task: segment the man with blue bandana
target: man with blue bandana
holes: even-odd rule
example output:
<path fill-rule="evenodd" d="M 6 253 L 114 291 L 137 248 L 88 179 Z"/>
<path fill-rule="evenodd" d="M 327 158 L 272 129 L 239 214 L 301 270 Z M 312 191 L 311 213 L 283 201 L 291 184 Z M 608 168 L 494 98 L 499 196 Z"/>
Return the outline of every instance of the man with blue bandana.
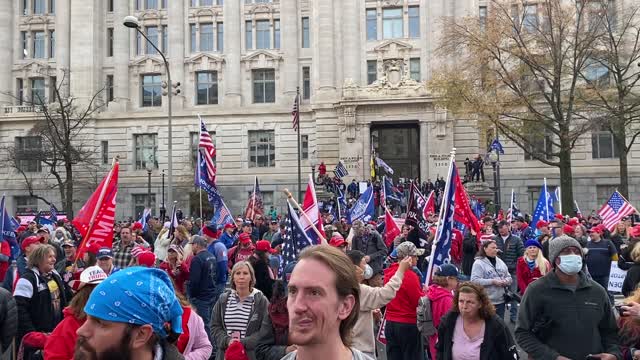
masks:
<path fill-rule="evenodd" d="M 84 309 L 87 315 L 86 321 L 77 331 L 78 338 L 75 349 L 74 359 L 90 360 L 119 359 L 171 360 L 185 359 L 173 344 L 182 332 L 182 308 L 175 295 L 173 286 L 166 272 L 155 268 L 133 267 L 117 272 L 97 286 L 91 294 Z"/>

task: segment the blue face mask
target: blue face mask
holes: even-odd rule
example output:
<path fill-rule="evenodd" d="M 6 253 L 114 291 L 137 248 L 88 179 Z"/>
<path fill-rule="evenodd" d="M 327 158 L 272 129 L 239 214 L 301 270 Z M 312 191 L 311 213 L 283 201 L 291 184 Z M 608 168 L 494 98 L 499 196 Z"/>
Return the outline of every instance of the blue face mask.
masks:
<path fill-rule="evenodd" d="M 578 273 L 582 268 L 582 257 L 579 255 L 572 254 L 568 255 L 563 255 L 559 256 L 561 261 L 558 267 L 562 272 L 568 275 L 574 275 Z"/>

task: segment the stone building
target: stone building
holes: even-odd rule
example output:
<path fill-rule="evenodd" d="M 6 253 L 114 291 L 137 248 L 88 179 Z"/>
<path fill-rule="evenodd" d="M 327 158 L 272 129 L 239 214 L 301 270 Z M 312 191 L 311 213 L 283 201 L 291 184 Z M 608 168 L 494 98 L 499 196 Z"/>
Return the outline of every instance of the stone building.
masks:
<path fill-rule="evenodd" d="M 120 156 L 121 168 L 117 216 L 136 215 L 147 202 L 147 176 L 150 169 L 152 202 L 156 214 L 162 200 L 162 173 L 167 167 L 167 98 L 162 95 L 165 73 L 162 59 L 134 30 L 122 26 L 125 15 L 137 15 L 143 32 L 167 55 L 173 82 L 180 82 L 181 93 L 173 98 L 173 148 L 175 195 L 180 207 L 197 215 L 198 198 L 193 185 L 195 150 L 201 114 L 216 142 L 219 187 L 234 214 L 242 211 L 257 174 L 266 203 L 284 211 L 282 188 L 297 189 L 297 139 L 290 116 L 296 92 L 300 88 L 303 183 L 312 166 L 324 160 L 330 171 L 341 158 L 350 173 L 347 180 L 368 178 L 371 149 L 397 171 L 395 177 L 434 179 L 446 175 L 448 154 L 456 146 L 458 162 L 485 150 L 485 136 L 480 134 L 475 119 L 456 119 L 448 111 L 437 109 L 425 85 L 436 62 L 433 53 L 441 31 L 438 21 L 442 16 L 486 15 L 484 0 L 223 0 L 110 0 L 98 1 L 64 0 L 11 0 L 0 8 L 0 121 L 0 142 L 5 145 L 39 146 L 27 133 L 39 115 L 29 101 L 37 96 L 51 98 L 52 88 L 58 84 L 64 94 L 86 101 L 99 91 L 106 106 L 86 130 L 97 150 L 96 161 L 104 174 L 115 155 Z M 584 213 L 599 206 L 617 183 L 617 159 L 613 158 L 610 134 L 586 134 L 574 154 L 575 195 Z M 518 193 L 521 210 L 531 211 L 544 176 L 552 186 L 558 183 L 558 170 L 526 158 L 523 152 L 507 143 L 501 161 L 503 203 L 507 203 L 511 187 Z M 43 203 L 25 196 L 24 180 L 6 165 L 0 177 L 0 187 L 8 196 L 9 208 L 17 211 L 45 207 Z M 58 203 L 56 190 L 47 190 L 42 179 L 33 183 L 42 196 Z M 76 200 L 78 209 L 93 189 L 78 182 Z M 35 180 L 45 178 L 44 169 L 24 159 Z M 637 175 L 639 151 L 632 152 L 630 174 Z M 638 182 L 631 182 L 632 200 L 638 200 Z M 491 169 L 484 171 L 491 183 Z"/>

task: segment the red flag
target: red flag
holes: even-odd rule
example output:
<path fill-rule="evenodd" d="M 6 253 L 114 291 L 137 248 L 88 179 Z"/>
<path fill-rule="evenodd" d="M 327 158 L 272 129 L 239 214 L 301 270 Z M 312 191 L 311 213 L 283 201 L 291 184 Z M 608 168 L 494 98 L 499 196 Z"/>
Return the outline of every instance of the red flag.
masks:
<path fill-rule="evenodd" d="M 459 176 L 456 174 L 453 179 L 456 183 L 455 194 L 455 205 L 454 220 L 455 220 L 474 230 L 476 234 L 480 234 L 480 227 L 479 223 L 470 206 L 468 196 Z"/>
<path fill-rule="evenodd" d="M 315 189 L 312 177 L 309 174 L 309 179 L 303 203 L 301 207 L 304 212 L 305 216 L 301 213 L 300 218 L 300 223 L 311 240 L 316 244 L 324 243 L 312 228 L 311 223 L 313 223 L 320 233 L 322 237 L 326 239 L 319 207 L 315 191 Z"/>
<path fill-rule="evenodd" d="M 82 242 L 77 252 L 76 259 L 81 258 L 84 252 L 91 247 L 111 247 L 113 240 L 113 230 L 115 218 L 116 199 L 118 179 L 119 163 L 116 161 L 113 167 L 84 205 L 73 220 L 72 223 L 78 230 L 82 236 Z"/>
<path fill-rule="evenodd" d="M 426 201 L 425 208 L 424 206 L 424 210 L 425 218 L 428 213 L 435 214 L 435 198 L 434 191 L 431 191 Z"/>
<path fill-rule="evenodd" d="M 385 244 L 389 248 L 393 241 L 401 232 L 400 228 L 398 226 L 389 210 L 385 208 Z"/>

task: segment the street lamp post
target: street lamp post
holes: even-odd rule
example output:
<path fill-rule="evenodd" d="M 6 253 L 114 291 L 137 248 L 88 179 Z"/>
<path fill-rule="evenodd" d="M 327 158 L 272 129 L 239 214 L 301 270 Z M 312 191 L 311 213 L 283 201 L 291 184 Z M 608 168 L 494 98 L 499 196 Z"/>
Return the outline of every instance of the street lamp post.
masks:
<path fill-rule="evenodd" d="M 162 201 L 160 209 L 160 217 L 162 220 L 163 223 L 164 221 L 165 215 L 166 215 L 165 198 L 165 179 L 164 181 L 165 173 L 163 168 L 161 175 L 162 179 Z"/>
<path fill-rule="evenodd" d="M 496 208 L 496 213 L 501 209 L 500 200 L 500 170 L 499 155 L 496 150 L 489 153 L 489 157 L 492 166 L 493 172 L 493 181 L 494 201 Z"/>
<path fill-rule="evenodd" d="M 147 170 L 148 177 L 147 190 L 147 208 L 151 209 L 151 177 L 152 171 L 149 167 Z"/>
<path fill-rule="evenodd" d="M 173 85 L 171 80 L 169 64 L 163 52 L 159 50 L 153 42 L 149 40 L 149 39 L 140 28 L 140 21 L 134 16 L 125 16 L 123 22 L 124 26 L 135 29 L 157 52 L 162 57 L 167 75 L 166 91 L 168 104 L 167 103 L 168 135 L 168 148 L 167 152 L 168 158 L 168 185 L 167 198 L 169 203 L 173 203 L 173 172 L 172 149 L 172 89 Z M 178 82 L 175 87 L 179 86 Z"/>

